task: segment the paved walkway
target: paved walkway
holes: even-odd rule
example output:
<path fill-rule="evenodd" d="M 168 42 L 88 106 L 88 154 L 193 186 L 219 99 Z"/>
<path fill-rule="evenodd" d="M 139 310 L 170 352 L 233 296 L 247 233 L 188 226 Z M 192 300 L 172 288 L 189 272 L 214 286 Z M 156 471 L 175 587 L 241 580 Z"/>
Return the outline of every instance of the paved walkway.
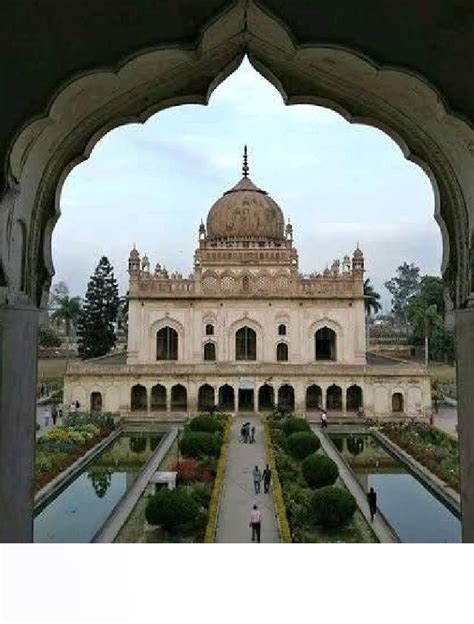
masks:
<path fill-rule="evenodd" d="M 254 495 L 252 471 L 257 464 L 262 472 L 266 464 L 266 453 L 263 435 L 263 426 L 258 418 L 247 418 L 235 417 L 231 431 L 225 478 L 222 493 L 218 521 L 216 541 L 222 543 L 244 543 L 251 542 L 251 530 L 249 526 L 250 511 L 255 503 L 263 513 L 261 543 L 279 543 L 279 537 L 272 495 L 263 493 L 263 482 L 260 494 Z M 255 444 L 246 444 L 239 442 L 241 425 L 247 420 L 256 426 Z"/>
<path fill-rule="evenodd" d="M 438 414 L 434 414 L 434 424 L 438 427 L 453 435 L 457 436 L 456 426 L 458 422 L 457 411 L 457 407 L 444 406 L 439 408 Z"/>

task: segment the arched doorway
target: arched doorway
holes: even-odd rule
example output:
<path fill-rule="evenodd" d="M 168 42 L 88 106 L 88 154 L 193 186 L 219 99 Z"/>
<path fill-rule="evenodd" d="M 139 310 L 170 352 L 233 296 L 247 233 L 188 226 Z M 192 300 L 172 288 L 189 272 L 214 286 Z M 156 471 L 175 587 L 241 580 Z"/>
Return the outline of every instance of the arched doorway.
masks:
<path fill-rule="evenodd" d="M 295 405 L 294 390 L 292 386 L 288 384 L 284 384 L 279 388 L 278 393 L 278 405 L 282 410 L 289 411 L 294 411 Z"/>
<path fill-rule="evenodd" d="M 313 384 L 307 388 L 306 393 L 306 411 L 313 411 L 322 409 L 322 390 L 320 386 Z"/>
<path fill-rule="evenodd" d="M 185 387 L 181 384 L 177 384 L 171 387 L 171 411 L 186 412 L 187 410 L 187 391 Z"/>
<path fill-rule="evenodd" d="M 392 395 L 392 412 L 399 413 L 403 413 L 404 411 L 404 398 L 402 393 L 398 392 Z"/>
<path fill-rule="evenodd" d="M 336 338 L 336 332 L 328 327 L 324 327 L 316 331 L 314 339 L 315 341 L 315 359 L 318 360 L 334 361 L 337 359 Z"/>
<path fill-rule="evenodd" d="M 90 396 L 90 411 L 99 412 L 103 411 L 102 410 L 102 394 L 99 392 L 92 392 Z"/>
<path fill-rule="evenodd" d="M 277 348 L 276 357 L 277 355 L 277 361 L 288 361 L 288 345 L 285 343 L 280 342 L 282 343 L 278 343 Z"/>
<path fill-rule="evenodd" d="M 147 411 L 147 390 L 143 385 L 137 384 L 131 388 L 131 406 L 130 404 L 131 411 Z"/>
<path fill-rule="evenodd" d="M 208 384 L 203 384 L 205 385 L 200 386 L 198 393 L 198 409 L 201 411 L 206 411 L 210 409 L 215 407 L 215 392 L 213 387 Z"/>
<path fill-rule="evenodd" d="M 362 388 L 357 385 L 352 385 L 347 389 L 346 394 L 346 406 L 347 411 L 359 412 L 363 406 L 363 397 Z"/>
<path fill-rule="evenodd" d="M 218 404 L 220 410 L 233 412 L 235 410 L 235 403 L 234 388 L 227 383 L 219 388 L 219 394 L 218 392 L 219 399 Z"/>
<path fill-rule="evenodd" d="M 269 411 L 273 411 L 275 402 L 274 395 L 274 388 L 268 384 L 264 384 L 259 388 L 258 393 L 258 411 L 262 412 Z"/>
<path fill-rule="evenodd" d="M 216 347 L 215 343 L 211 342 L 208 342 L 204 344 L 204 361 L 215 361 L 216 359 Z"/>
<path fill-rule="evenodd" d="M 174 328 L 167 326 L 158 331 L 156 337 L 156 360 L 178 360 L 178 333 Z"/>
<path fill-rule="evenodd" d="M 151 411 L 166 411 L 167 407 L 167 391 L 165 387 L 160 384 L 156 384 L 151 390 L 150 407 Z"/>
<path fill-rule="evenodd" d="M 342 411 L 342 388 L 334 384 L 327 389 L 326 402 L 327 410 L 336 411 Z"/>
<path fill-rule="evenodd" d="M 248 360 L 252 361 L 256 360 L 257 346 L 257 341 L 256 332 L 250 327 L 245 326 L 236 331 L 235 337 L 235 354 L 236 360 Z"/>

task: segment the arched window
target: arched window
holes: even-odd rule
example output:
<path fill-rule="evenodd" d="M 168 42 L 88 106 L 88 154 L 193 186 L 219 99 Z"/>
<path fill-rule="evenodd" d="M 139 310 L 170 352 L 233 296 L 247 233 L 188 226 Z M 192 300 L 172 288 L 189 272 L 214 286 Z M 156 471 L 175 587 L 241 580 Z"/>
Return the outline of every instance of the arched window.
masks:
<path fill-rule="evenodd" d="M 235 403 L 234 390 L 232 386 L 225 384 L 219 388 L 218 395 L 218 405 L 221 410 L 234 411 L 235 409 Z"/>
<path fill-rule="evenodd" d="M 287 329 L 285 324 L 279 324 L 278 327 L 278 335 L 279 335 L 283 336 L 287 334 Z"/>
<path fill-rule="evenodd" d="M 158 330 L 156 342 L 157 343 L 156 358 L 158 360 L 178 360 L 178 334 L 176 330 L 168 326 Z"/>
<path fill-rule="evenodd" d="M 363 402 L 362 391 L 361 387 L 356 385 L 352 385 L 347 389 L 346 396 L 347 411 L 353 411 L 357 412 L 361 410 L 363 406 Z"/>
<path fill-rule="evenodd" d="M 336 360 L 336 333 L 331 329 L 327 327 L 323 327 L 315 333 L 315 360 Z"/>
<path fill-rule="evenodd" d="M 208 335 L 214 335 L 214 325 L 209 323 L 210 324 L 206 324 L 205 329 L 205 334 Z"/>
<path fill-rule="evenodd" d="M 280 387 L 278 391 L 278 404 L 279 408 L 285 411 L 294 411 L 295 405 L 294 389 L 291 385 L 285 384 Z"/>
<path fill-rule="evenodd" d="M 198 410 L 202 410 L 204 411 L 213 408 L 215 405 L 215 395 L 214 388 L 207 384 L 205 384 L 199 388 L 198 393 Z"/>
<path fill-rule="evenodd" d="M 90 410 L 99 412 L 102 411 L 102 394 L 99 392 L 92 392 L 90 396 Z"/>
<path fill-rule="evenodd" d="M 152 411 L 166 411 L 167 407 L 167 390 L 162 384 L 158 384 L 153 386 L 151 390 L 151 397 L 150 406 Z"/>
<path fill-rule="evenodd" d="M 216 346 L 215 344 L 211 342 L 207 342 L 204 346 L 204 360 L 207 361 L 215 361 L 216 359 Z"/>
<path fill-rule="evenodd" d="M 277 361 L 288 361 L 288 345 L 285 343 L 279 343 L 277 346 Z"/>
<path fill-rule="evenodd" d="M 393 394 L 392 399 L 392 411 L 394 412 L 403 413 L 404 411 L 404 398 L 402 393 L 397 392 Z"/>
<path fill-rule="evenodd" d="M 256 360 L 256 332 L 252 329 L 250 327 L 244 326 L 236 332 L 236 360 Z"/>
<path fill-rule="evenodd" d="M 338 385 L 333 384 L 327 389 L 326 400 L 327 409 L 335 411 L 342 411 L 342 390 Z"/>

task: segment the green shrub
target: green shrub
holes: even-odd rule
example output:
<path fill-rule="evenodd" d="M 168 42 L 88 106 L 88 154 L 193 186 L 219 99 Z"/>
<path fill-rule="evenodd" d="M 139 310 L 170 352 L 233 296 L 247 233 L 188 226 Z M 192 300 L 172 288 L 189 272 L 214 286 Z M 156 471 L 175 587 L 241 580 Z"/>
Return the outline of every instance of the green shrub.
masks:
<path fill-rule="evenodd" d="M 332 486 L 328 486 L 315 491 L 311 499 L 312 518 L 315 524 L 326 529 L 332 529 L 340 527 L 347 523 L 351 519 L 357 508 L 357 504 L 352 494 L 341 488 Z"/>
<path fill-rule="evenodd" d="M 212 491 L 212 487 L 210 484 L 197 482 L 195 483 L 189 488 L 191 495 L 198 506 L 206 509 L 209 507 L 211 496 Z"/>
<path fill-rule="evenodd" d="M 177 488 L 173 490 L 162 488 L 154 495 L 148 501 L 145 511 L 145 516 L 148 523 L 152 525 L 158 525 L 166 530 L 171 531 L 179 527 L 196 519 L 199 514 L 199 507 L 192 496 L 186 488 Z"/>
<path fill-rule="evenodd" d="M 299 431 L 288 436 L 287 441 L 287 446 L 288 450 L 293 457 L 300 460 L 317 451 L 320 447 L 320 439 L 312 432 L 307 432 Z"/>
<path fill-rule="evenodd" d="M 314 488 L 320 488 L 325 486 L 334 485 L 339 473 L 338 468 L 335 462 L 327 456 L 314 453 L 305 458 L 301 465 L 302 472 L 305 480 L 309 487 Z"/>
<path fill-rule="evenodd" d="M 305 419 L 301 418 L 294 417 L 290 417 L 283 422 L 282 429 L 285 436 L 289 436 L 296 432 L 310 432 L 311 430 L 309 423 Z"/>
<path fill-rule="evenodd" d="M 201 413 L 190 421 L 189 425 L 189 429 L 193 431 L 201 431 L 206 432 L 213 433 L 217 431 L 222 431 L 225 425 L 225 420 L 217 415 L 208 413 Z"/>
<path fill-rule="evenodd" d="M 199 431 L 186 431 L 179 444 L 180 451 L 185 456 L 197 458 L 200 457 L 207 456 L 218 457 L 220 450 L 220 437 L 218 433 L 211 433 Z"/>

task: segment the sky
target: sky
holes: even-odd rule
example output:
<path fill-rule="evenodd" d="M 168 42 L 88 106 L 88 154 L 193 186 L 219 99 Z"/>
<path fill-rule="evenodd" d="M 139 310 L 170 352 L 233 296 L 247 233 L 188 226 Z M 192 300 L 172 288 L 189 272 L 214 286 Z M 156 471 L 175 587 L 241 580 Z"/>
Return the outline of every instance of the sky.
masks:
<path fill-rule="evenodd" d="M 248 144 L 251 179 L 272 196 L 292 223 L 302 272 L 320 271 L 360 245 L 365 257 L 367 275 L 381 293 L 385 311 L 390 308 L 390 297 L 383 284 L 403 261 L 416 263 L 424 274 L 439 275 L 442 255 L 440 230 L 434 219 L 434 196 L 430 181 L 418 166 L 406 160 L 395 142 L 378 129 L 348 122 L 330 109 L 308 105 L 285 106 L 278 92 L 246 61 L 214 91 L 208 106 L 184 105 L 159 112 L 143 124 L 130 124 L 114 129 L 97 143 L 89 159 L 73 169 L 65 182 L 61 196 L 61 215 L 53 235 L 54 282 L 66 281 L 72 295 L 84 296 L 88 281 L 102 254 L 112 262 L 122 295 L 127 291 L 127 261 L 133 243 L 142 254 L 146 252 L 153 267 L 157 262 L 187 275 L 191 271 L 200 220 L 205 219 L 212 204 L 241 178 L 243 145 Z"/>

